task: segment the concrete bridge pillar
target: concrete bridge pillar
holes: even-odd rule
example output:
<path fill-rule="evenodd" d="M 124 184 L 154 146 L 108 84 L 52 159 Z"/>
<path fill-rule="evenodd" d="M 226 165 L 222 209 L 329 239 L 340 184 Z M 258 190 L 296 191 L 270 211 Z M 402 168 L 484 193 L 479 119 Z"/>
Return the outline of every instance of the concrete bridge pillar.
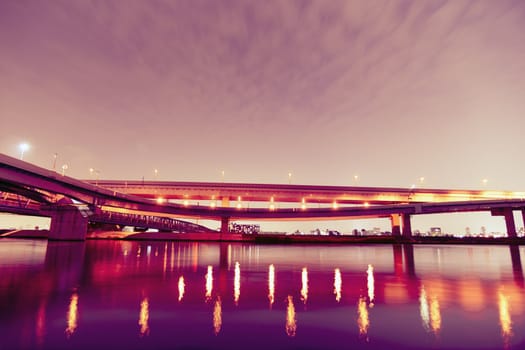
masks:
<path fill-rule="evenodd" d="M 404 237 L 412 237 L 411 220 L 410 215 L 408 214 L 402 214 L 402 219 L 403 223 L 402 228 L 402 233 Z"/>
<path fill-rule="evenodd" d="M 491 214 L 494 216 L 503 216 L 505 220 L 507 232 L 507 236 L 511 238 L 517 237 L 517 235 L 513 212 L 512 208 L 499 208 L 495 209 L 491 209 Z"/>
<path fill-rule="evenodd" d="M 221 217 L 221 225 L 220 232 L 223 233 L 229 233 L 229 222 L 230 218 L 228 217 Z"/>
<path fill-rule="evenodd" d="M 521 210 L 523 222 L 523 226 L 525 229 L 525 208 Z"/>
<path fill-rule="evenodd" d="M 398 214 L 391 214 L 390 216 L 392 231 L 392 235 L 395 236 L 399 236 L 401 235 L 400 222 L 400 215 Z"/>
<path fill-rule="evenodd" d="M 51 214 L 51 222 L 49 236 L 49 240 L 85 240 L 87 232 L 88 218 L 79 211 L 77 207 L 70 205 L 59 205 L 50 208 Z"/>

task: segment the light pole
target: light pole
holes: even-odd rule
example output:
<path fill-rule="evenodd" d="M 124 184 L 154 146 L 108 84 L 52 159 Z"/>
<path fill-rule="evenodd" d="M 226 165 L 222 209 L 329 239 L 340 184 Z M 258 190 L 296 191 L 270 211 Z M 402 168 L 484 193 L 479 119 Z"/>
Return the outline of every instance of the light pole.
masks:
<path fill-rule="evenodd" d="M 63 164 L 61 168 L 62 168 L 62 176 L 65 176 L 65 172 L 68 168 L 68 165 L 67 164 Z"/>
<path fill-rule="evenodd" d="M 412 198 L 413 197 L 416 186 L 417 185 L 413 184 L 410 187 L 410 188 L 408 196 L 408 200 L 409 202 Z"/>
<path fill-rule="evenodd" d="M 485 188 L 488 182 L 488 179 L 487 178 L 483 178 L 485 179 L 482 179 L 482 182 L 483 184 Z"/>
<path fill-rule="evenodd" d="M 56 172 L 56 165 L 58 154 L 56 153 L 54 153 L 53 158 L 54 158 L 53 161 L 53 171 Z"/>
<path fill-rule="evenodd" d="M 359 175 L 355 174 L 353 177 L 354 183 L 356 186 L 359 180 Z"/>
<path fill-rule="evenodd" d="M 222 182 L 224 182 L 225 172 L 225 170 L 222 170 L 221 173 L 222 178 Z"/>
<path fill-rule="evenodd" d="M 154 172 L 155 180 L 157 180 L 158 176 L 158 169 L 156 168 L 155 167 Z"/>
<path fill-rule="evenodd" d="M 30 148 L 29 144 L 24 142 L 19 145 L 20 153 L 20 160 L 23 160 L 24 153 Z"/>
<path fill-rule="evenodd" d="M 95 185 L 98 186 L 98 182 L 100 171 L 93 168 L 90 168 L 89 170 L 91 178 L 93 177 L 93 174 L 95 174 L 95 178 L 96 182 Z"/>
<path fill-rule="evenodd" d="M 290 185 L 291 183 L 292 174 L 290 171 L 288 174 L 288 181 Z"/>

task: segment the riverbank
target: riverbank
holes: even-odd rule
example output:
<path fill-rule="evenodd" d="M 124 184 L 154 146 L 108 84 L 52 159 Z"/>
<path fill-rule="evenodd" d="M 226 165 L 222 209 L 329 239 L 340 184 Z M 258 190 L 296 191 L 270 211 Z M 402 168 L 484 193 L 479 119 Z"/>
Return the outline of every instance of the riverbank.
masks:
<path fill-rule="evenodd" d="M 138 240 L 185 241 L 241 242 L 267 244 L 350 244 L 397 244 L 401 243 L 422 244 L 484 244 L 515 245 L 525 245 L 525 237 L 508 238 L 504 237 L 467 237 L 439 236 L 432 237 L 422 236 L 414 236 L 410 238 L 399 236 L 352 236 L 348 235 L 334 236 L 302 235 L 272 234 L 259 234 L 253 235 L 230 233 L 185 233 L 163 232 L 135 232 L 113 231 L 94 231 L 87 234 L 86 239 Z M 0 230 L 0 238 L 8 238 L 49 239 L 49 230 L 26 230 Z"/>

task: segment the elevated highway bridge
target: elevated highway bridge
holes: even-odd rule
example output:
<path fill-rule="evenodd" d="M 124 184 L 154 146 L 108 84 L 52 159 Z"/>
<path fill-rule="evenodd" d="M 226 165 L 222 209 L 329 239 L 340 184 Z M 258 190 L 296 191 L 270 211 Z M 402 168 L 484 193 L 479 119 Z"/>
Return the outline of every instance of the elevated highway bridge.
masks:
<path fill-rule="evenodd" d="M 266 203 L 267 208 L 274 202 L 286 203 L 293 206 L 326 204 L 330 206 L 348 205 L 355 204 L 362 205 L 412 203 L 445 202 L 498 199 L 518 199 L 525 198 L 525 192 L 474 190 L 448 189 L 431 189 L 412 187 L 406 188 L 311 185 L 272 184 L 208 182 L 143 181 L 115 180 L 86 180 L 86 182 L 121 193 L 152 199 L 173 200 L 182 203 L 213 203 L 226 207 L 232 204 L 255 202 Z"/>
<path fill-rule="evenodd" d="M 376 217 L 387 217 L 391 219 L 393 235 L 411 236 L 410 219 L 411 215 L 472 211 L 487 211 L 505 218 L 508 236 L 516 236 L 513 210 L 520 210 L 525 217 L 525 193 L 488 191 L 448 190 L 329 186 L 266 184 L 251 184 L 139 181 L 118 181 L 100 180 L 96 182 L 82 181 L 0 154 L 0 192 L 24 197 L 31 206 L 40 205 L 38 210 L 52 218 L 50 233 L 51 239 L 84 239 L 87 222 L 102 212 L 112 212 L 130 215 L 148 215 L 161 217 L 205 219 L 220 220 L 222 233 L 227 233 L 230 220 L 307 220 Z M 261 206 L 247 207 L 246 202 L 261 203 Z M 278 202 L 289 204 L 283 207 L 274 205 Z M 79 206 L 86 206 L 89 210 L 79 211 Z"/>

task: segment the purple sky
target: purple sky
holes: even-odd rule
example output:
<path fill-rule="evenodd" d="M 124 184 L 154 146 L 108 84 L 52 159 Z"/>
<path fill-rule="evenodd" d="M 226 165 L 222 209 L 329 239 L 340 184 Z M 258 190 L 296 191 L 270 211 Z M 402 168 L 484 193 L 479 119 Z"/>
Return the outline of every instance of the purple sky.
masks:
<path fill-rule="evenodd" d="M 357 173 L 360 185 L 408 187 L 424 175 L 424 186 L 440 188 L 483 188 L 482 179 L 487 177 L 489 189 L 524 190 L 522 151 L 525 147 L 525 1 L 484 0 L 468 1 L 155 1 L 45 1 L 5 0 L 0 2 L 0 152 L 19 157 L 18 143 L 26 140 L 32 146 L 23 159 L 51 169 L 55 151 L 58 155 L 57 168 L 67 162 L 69 175 L 88 179 L 90 166 L 100 171 L 100 178 L 127 179 L 153 179 L 155 167 L 161 180 L 220 181 L 223 169 L 226 181 L 286 183 L 291 171 L 292 183 L 350 185 Z"/>

